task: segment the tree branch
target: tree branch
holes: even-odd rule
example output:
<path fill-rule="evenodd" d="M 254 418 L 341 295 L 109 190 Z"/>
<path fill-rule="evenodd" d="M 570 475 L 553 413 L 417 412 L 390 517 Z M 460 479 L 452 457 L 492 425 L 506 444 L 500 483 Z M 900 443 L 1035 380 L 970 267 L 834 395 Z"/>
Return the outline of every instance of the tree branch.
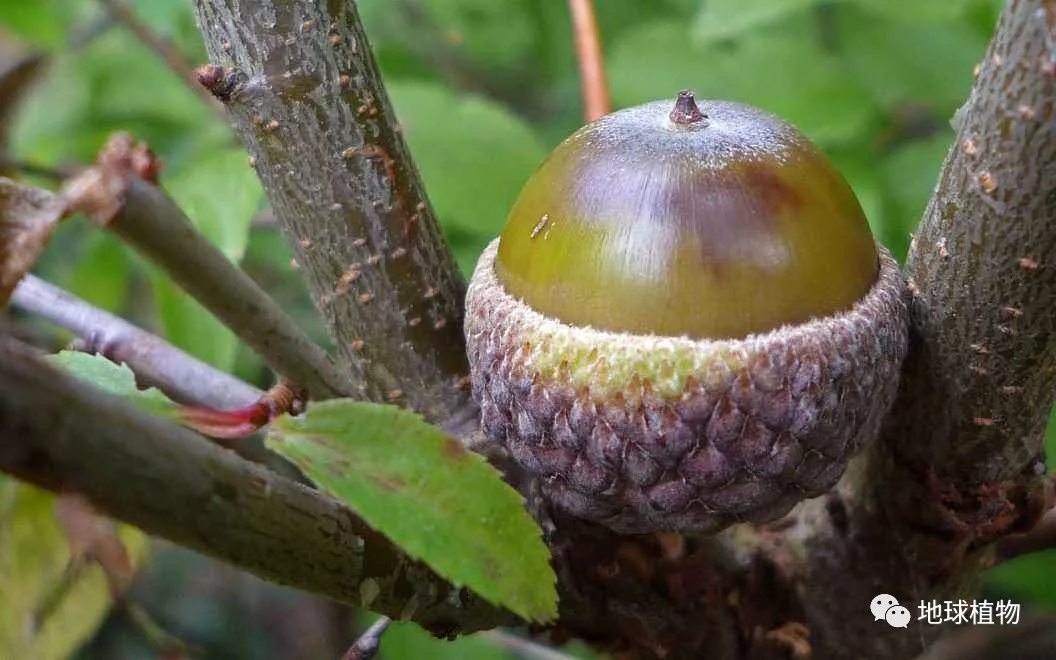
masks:
<path fill-rule="evenodd" d="M 261 356 L 271 368 L 300 386 L 306 387 L 315 399 L 359 395 L 358 389 L 352 379 L 340 372 L 328 354 L 311 340 L 265 291 L 231 262 L 195 228 L 178 207 L 158 187 L 135 180 L 128 190 L 120 212 L 107 227 L 165 270 L 177 284 L 201 303 Z"/>
<path fill-rule="evenodd" d="M 907 658 L 944 628 L 913 622 L 909 631 L 874 625 L 868 618 L 848 617 L 880 592 L 913 602 L 970 595 L 995 539 L 1031 528 L 1050 502 L 1050 483 L 1044 475 L 1043 435 L 1056 390 L 1056 187 L 1056 110 L 1052 101 L 1056 88 L 1056 3 L 1051 0 L 1013 0 L 1007 3 L 967 104 L 959 113 L 959 131 L 911 249 L 908 265 L 911 282 L 911 349 L 905 365 L 900 395 L 888 417 L 880 443 L 827 502 L 811 502 L 798 510 L 796 532 L 784 538 L 793 555 L 807 558 L 796 567 L 804 585 L 802 603 L 824 658 Z"/>
<path fill-rule="evenodd" d="M 959 113 L 960 129 L 910 251 L 907 267 L 914 283 L 912 307 L 915 353 L 904 378 L 904 394 L 895 409 L 886 439 L 895 453 L 915 467 L 932 466 L 942 481 L 963 489 L 975 484 L 1016 480 L 1040 461 L 1045 426 L 1056 396 L 1056 183 L 1056 112 L 1051 101 L 1056 91 L 1056 2 L 1016 0 L 1008 4 L 966 106 Z"/>
<path fill-rule="evenodd" d="M 105 513 L 154 534 L 232 564 L 271 581 L 320 594 L 344 603 L 370 608 L 393 618 L 410 619 L 439 634 L 468 632 L 513 622 L 512 615 L 498 610 L 463 590 L 455 590 L 431 571 L 407 557 L 337 501 L 248 462 L 193 433 L 135 409 L 123 401 L 70 378 L 41 361 L 33 350 L 5 336 L 0 341 L 0 470 L 50 490 L 80 492 Z"/>
<path fill-rule="evenodd" d="M 943 565 L 1006 534 L 1031 527 L 1047 505 L 1043 436 L 1056 395 L 1056 199 L 1056 53 L 1056 3 L 1051 0 L 1014 0 L 1007 4 L 971 96 L 960 114 L 960 129 L 910 252 L 912 346 L 899 397 L 891 414 L 868 488 L 888 514 L 940 537 L 953 535 L 961 545 L 958 554 L 941 558 Z M 890 488 L 902 483 L 913 488 Z"/>
<path fill-rule="evenodd" d="M 322 399 L 343 396 L 359 398 L 358 381 L 341 373 L 328 354 L 311 340 L 279 306 L 276 302 L 201 233 L 170 198 L 153 183 L 157 166 L 147 148 L 133 144 L 128 135 L 115 134 L 101 152 L 97 164 L 84 170 L 66 183 L 62 191 L 70 211 L 84 211 L 98 224 L 104 226 L 166 271 L 181 288 L 191 295 L 263 358 L 271 368 L 298 386 L 307 388 L 314 399 Z"/>
<path fill-rule="evenodd" d="M 398 126 L 353 3 L 315 0 L 292 3 L 273 0 L 196 0 L 196 14 L 214 64 L 200 69 L 200 80 L 225 103 L 259 173 L 272 206 L 285 231 L 342 360 L 365 374 L 368 399 L 402 403 L 437 422 L 468 405 L 467 370 L 461 326 L 464 284 L 440 230 Z"/>
<path fill-rule="evenodd" d="M 31 314 L 39 316 L 75 333 L 85 341 L 92 352 L 99 352 L 118 364 L 127 364 L 144 386 L 156 386 L 173 398 L 181 402 L 224 409 L 234 409 L 252 404 L 260 398 L 262 391 L 185 353 L 162 339 L 140 328 L 32 275 L 27 275 L 14 291 L 10 300 L 13 306 Z"/>

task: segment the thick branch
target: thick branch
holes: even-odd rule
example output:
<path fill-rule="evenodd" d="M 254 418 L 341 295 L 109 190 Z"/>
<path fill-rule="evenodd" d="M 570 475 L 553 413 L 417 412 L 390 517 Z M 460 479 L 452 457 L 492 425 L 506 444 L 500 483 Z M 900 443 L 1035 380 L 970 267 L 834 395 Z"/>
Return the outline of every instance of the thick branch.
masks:
<path fill-rule="evenodd" d="M 988 556 L 990 542 L 1033 525 L 1047 504 L 1042 437 L 1056 391 L 1056 149 L 1056 50 L 1056 3 L 1051 0 L 1011 0 L 1005 8 L 968 103 L 959 114 L 959 132 L 910 253 L 912 341 L 899 398 L 889 416 L 880 444 L 825 506 L 815 503 L 802 507 L 798 517 L 812 536 L 806 543 L 789 539 L 808 558 L 799 569 L 804 584 L 804 606 L 825 658 L 906 658 L 942 628 L 913 622 L 909 633 L 850 616 L 879 592 L 912 602 L 969 595 Z"/>
<path fill-rule="evenodd" d="M 962 553 L 1035 522 L 1044 504 L 1044 431 L 1056 394 L 1056 181 L 1056 50 L 1056 3 L 1051 0 L 1013 0 L 1006 7 L 968 103 L 959 114 L 960 129 L 910 252 L 912 345 L 900 395 L 884 433 L 881 459 L 873 463 L 871 493 L 891 515 L 938 535 L 956 537 Z M 912 488 L 890 488 L 903 482 Z"/>
<path fill-rule="evenodd" d="M 200 79 L 226 104 L 306 277 L 315 301 L 326 319 L 341 359 L 366 373 L 369 399 L 402 402 L 438 422 L 465 403 L 466 366 L 460 325 L 464 284 L 441 233 L 399 129 L 353 2 L 250 0 L 196 0 L 196 13 L 212 59 L 221 66 L 203 67 Z"/>
<path fill-rule="evenodd" d="M 71 379 L 42 362 L 31 349 L 5 336 L 0 339 L 0 470 L 50 490 L 83 492 L 99 510 L 157 535 L 248 570 L 264 578 L 358 606 L 369 607 L 392 617 L 409 618 L 438 633 L 475 630 L 508 623 L 512 618 L 464 591 L 455 591 L 433 572 L 410 560 L 338 502 L 248 462 L 193 433 L 135 409 L 118 399 Z"/>
<path fill-rule="evenodd" d="M 155 386 L 181 402 L 227 410 L 250 405 L 259 399 L 263 392 L 226 373 L 198 360 L 158 337 L 71 294 L 32 275 L 27 275 L 12 293 L 11 305 L 24 311 L 44 318 L 80 336 L 92 350 L 119 364 L 127 364 L 143 386 Z"/>
<path fill-rule="evenodd" d="M 934 467 L 940 477 L 961 486 L 1014 479 L 1040 459 L 1042 438 L 1049 413 L 1056 398 L 1056 138 L 1056 110 L 1052 101 L 1056 91 L 1056 2 L 1018 0 L 1009 4 L 980 71 L 976 86 L 960 117 L 960 129 L 935 193 L 911 247 L 908 268 L 916 287 L 912 310 L 917 349 L 905 375 L 905 393 L 896 410 L 888 439 L 903 459 Z"/>

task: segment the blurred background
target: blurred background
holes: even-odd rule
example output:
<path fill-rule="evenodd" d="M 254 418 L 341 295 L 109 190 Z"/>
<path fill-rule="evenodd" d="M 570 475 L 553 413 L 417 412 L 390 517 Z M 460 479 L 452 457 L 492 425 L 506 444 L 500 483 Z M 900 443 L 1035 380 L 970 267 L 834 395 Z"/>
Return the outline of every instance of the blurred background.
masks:
<path fill-rule="evenodd" d="M 741 100 L 774 112 L 798 126 L 825 150 L 852 184 L 876 233 L 902 261 L 954 134 L 951 122 L 971 88 L 974 67 L 983 55 L 1002 3 L 995 0 L 604 0 L 596 4 L 614 107 L 623 107 L 693 89 L 699 97 Z M 166 163 L 161 182 L 205 233 L 261 283 L 323 344 L 328 341 L 245 155 L 221 116 L 171 68 L 208 61 L 187 0 L 37 0 L 0 3 L 0 171 L 54 187 L 51 173 L 91 161 L 111 131 L 126 130 L 149 143 Z M 567 3 L 557 0 L 357 0 L 358 6 L 384 74 L 393 104 L 460 265 L 468 273 L 482 247 L 499 232 L 519 188 L 552 147 L 583 123 L 579 83 Z M 38 657 L 119 658 L 180 657 L 166 640 L 172 634 L 202 658 L 337 658 L 370 618 L 269 584 L 166 544 L 129 541 L 144 563 L 131 595 L 150 617 L 109 610 L 104 582 L 88 580 L 72 591 L 48 499 L 0 478 L 0 659 L 18 609 L 33 606 L 40 615 Z M 208 362 L 258 385 L 267 385 L 268 371 L 229 332 L 114 238 L 77 221 L 65 223 L 36 270 L 38 275 L 158 333 Z M 1056 550 L 1025 555 L 990 571 L 981 597 L 1012 599 L 1027 609 L 1056 611 Z M 382 644 L 382 658 L 515 658 L 510 639 L 493 634 L 452 643 L 436 642 L 411 625 L 394 627 Z M 18 318 L 40 344 L 59 348 L 71 338 L 54 328 Z M 12 575 L 12 566 L 27 566 L 30 556 L 38 570 Z M 1056 434 L 1049 430 L 1049 456 L 1056 454 Z"/>

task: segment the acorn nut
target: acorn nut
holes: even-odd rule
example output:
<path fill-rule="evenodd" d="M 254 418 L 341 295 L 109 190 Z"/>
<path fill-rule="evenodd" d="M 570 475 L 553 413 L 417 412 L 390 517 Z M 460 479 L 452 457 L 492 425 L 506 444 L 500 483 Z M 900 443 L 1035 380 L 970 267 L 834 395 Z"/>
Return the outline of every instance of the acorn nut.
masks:
<path fill-rule="evenodd" d="M 560 144 L 524 186 L 501 236 L 482 253 L 467 294 L 466 333 L 474 395 L 481 407 L 484 431 L 541 482 L 543 494 L 558 508 L 622 532 L 711 532 L 738 521 L 762 522 L 782 516 L 798 501 L 824 493 L 838 480 L 852 456 L 873 440 L 894 397 L 907 344 L 906 285 L 895 261 L 874 239 L 852 190 L 827 159 L 801 132 L 766 112 L 739 103 L 696 99 L 684 91 L 674 103 L 659 101 L 610 114 L 582 128 Z"/>

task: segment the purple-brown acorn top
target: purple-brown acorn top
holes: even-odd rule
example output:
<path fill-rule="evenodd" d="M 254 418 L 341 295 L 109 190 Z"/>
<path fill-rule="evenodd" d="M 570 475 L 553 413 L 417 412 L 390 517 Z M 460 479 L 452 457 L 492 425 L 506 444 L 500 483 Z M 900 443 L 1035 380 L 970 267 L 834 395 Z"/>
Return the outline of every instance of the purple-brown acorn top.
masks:
<path fill-rule="evenodd" d="M 852 455 L 872 439 L 894 395 L 907 338 L 902 275 L 888 253 L 876 244 L 852 190 L 823 154 L 796 129 L 764 111 L 728 101 L 700 101 L 683 91 L 675 102 L 656 102 L 616 112 L 582 128 L 557 147 L 525 185 L 502 234 L 481 256 L 467 298 L 466 334 L 474 388 L 486 433 L 540 480 L 545 494 L 561 509 L 624 531 L 709 531 L 739 520 L 762 521 L 784 514 L 796 501 L 823 492 L 834 484 Z"/>

